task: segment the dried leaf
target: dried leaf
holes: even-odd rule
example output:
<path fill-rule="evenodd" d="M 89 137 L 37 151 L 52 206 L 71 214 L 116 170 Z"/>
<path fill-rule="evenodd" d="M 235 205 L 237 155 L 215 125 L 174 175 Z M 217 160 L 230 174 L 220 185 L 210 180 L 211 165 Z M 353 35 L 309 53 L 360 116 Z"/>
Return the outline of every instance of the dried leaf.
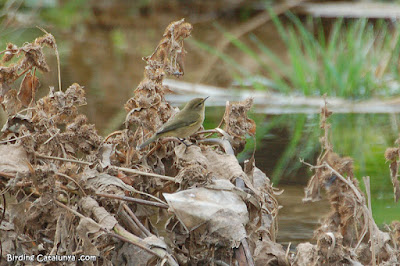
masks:
<path fill-rule="evenodd" d="M 85 186 L 87 189 L 91 189 L 99 193 L 110 193 L 120 195 L 125 195 L 124 191 L 135 191 L 131 186 L 125 184 L 122 180 L 117 177 L 109 175 L 105 173 L 99 173 L 96 171 L 91 169 L 87 169 L 82 176 L 82 181 L 85 182 Z"/>
<path fill-rule="evenodd" d="M 216 178 L 222 179 L 226 179 L 231 181 L 237 179 L 235 178 L 240 178 L 245 179 L 245 175 L 235 156 L 228 154 L 219 154 L 211 149 L 207 149 L 203 154 L 207 160 L 208 169 L 216 176 Z"/>
<path fill-rule="evenodd" d="M 113 216 L 103 207 L 99 206 L 98 202 L 92 198 L 88 196 L 81 199 L 80 204 L 82 208 L 85 212 L 90 214 L 94 216 L 95 219 L 101 227 L 106 229 L 109 230 L 113 229 L 116 224 L 118 224 L 118 223 L 114 216 Z M 89 226 L 91 229 L 96 230 L 96 226 Z M 98 228 L 97 228 L 98 231 L 100 229 Z"/>
<path fill-rule="evenodd" d="M 16 114 L 22 107 L 22 105 L 17 96 L 17 91 L 13 89 L 12 89 L 8 91 L 4 96 L 2 103 L 1 103 L 5 111 L 7 112 L 8 116 L 12 116 Z"/>
<path fill-rule="evenodd" d="M 306 265 L 315 265 L 315 259 L 317 256 L 317 250 L 316 246 L 308 242 L 304 243 L 300 243 L 296 248 L 297 252 L 294 264 L 292 265 L 299 265 L 297 266 Z"/>
<path fill-rule="evenodd" d="M 0 145 L 0 172 L 11 173 L 29 173 L 29 169 L 28 164 L 29 160 L 27 154 L 24 149 L 20 144 L 9 144 L 7 145 Z"/>
<path fill-rule="evenodd" d="M 254 251 L 254 259 L 255 265 L 290 265 L 286 259 L 286 255 L 281 245 L 270 240 L 264 240 L 264 239 L 261 241 L 257 241 L 256 243 L 256 247 Z M 303 264 L 306 265 L 310 265 L 308 264 Z"/>
<path fill-rule="evenodd" d="M 2 60 L 4 61 L 2 62 L 7 62 L 11 60 L 18 51 L 18 47 L 14 44 L 10 43 L 7 44 L 6 52 L 5 52 Z"/>
<path fill-rule="evenodd" d="M 32 75 L 29 71 L 25 76 L 21 83 L 20 88 L 18 95 L 18 98 L 21 102 L 23 106 L 27 107 L 34 99 L 35 94 L 37 90 L 40 85 L 39 79 L 34 75 Z"/>
<path fill-rule="evenodd" d="M 231 191 L 234 187 L 228 180 L 218 180 L 213 184 L 217 184 L 212 189 L 204 188 L 198 188 L 190 189 L 171 194 L 162 193 L 173 211 L 185 227 L 190 231 L 194 230 L 204 224 L 208 224 L 208 233 L 217 235 L 224 240 L 229 240 L 233 246 L 246 236 L 246 232 L 243 226 L 247 224 L 249 218 L 246 205 L 240 197 Z"/>

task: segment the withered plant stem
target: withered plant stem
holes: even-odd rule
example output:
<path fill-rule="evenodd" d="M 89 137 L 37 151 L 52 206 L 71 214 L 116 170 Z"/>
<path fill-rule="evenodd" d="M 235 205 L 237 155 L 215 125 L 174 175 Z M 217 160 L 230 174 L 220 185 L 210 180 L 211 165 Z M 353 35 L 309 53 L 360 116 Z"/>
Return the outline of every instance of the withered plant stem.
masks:
<path fill-rule="evenodd" d="M 255 265 L 254 262 L 247 239 L 245 238 L 244 237 L 241 241 L 241 246 L 242 244 L 243 248 L 247 261 L 247 265 L 249 266 L 253 266 Z"/>
<path fill-rule="evenodd" d="M 38 153 L 35 153 L 35 156 L 40 158 L 49 159 L 57 160 L 62 161 L 75 163 L 87 165 L 91 165 L 92 163 L 84 161 L 83 161 L 72 159 L 63 158 L 59 157 L 43 155 Z"/>
<path fill-rule="evenodd" d="M 354 184 L 350 182 L 350 181 L 345 178 L 338 172 L 326 162 L 325 162 L 321 165 L 324 166 L 331 170 L 335 175 L 349 186 L 354 192 L 361 204 L 363 198 L 360 193 L 354 185 Z"/>
<path fill-rule="evenodd" d="M 152 234 L 140 221 L 130 208 L 124 202 L 122 205 L 125 210 L 134 221 L 136 224 L 142 231 L 147 237 L 152 236 Z"/>
<path fill-rule="evenodd" d="M 33 68 L 32 67 L 25 69 L 25 70 L 16 76 L 16 78 L 11 82 L 13 82 L 19 78 L 24 74 Z"/>
<path fill-rule="evenodd" d="M 137 174 L 142 175 L 159 178 L 163 180 L 165 180 L 172 181 L 176 183 L 178 182 L 175 178 L 167 176 L 161 175 L 158 174 L 145 172 L 134 169 L 113 166 L 113 168 L 129 173 Z"/>
<path fill-rule="evenodd" d="M 8 173 L 4 172 L 0 172 L 0 176 L 8 179 L 15 178 L 15 175 L 13 174 Z"/>
<path fill-rule="evenodd" d="M 90 217 L 87 217 L 76 211 L 72 209 L 60 202 L 56 200 L 54 202 L 59 206 L 69 211 L 75 215 L 82 219 L 86 219 L 96 226 L 102 231 L 123 241 L 134 245 L 146 251 L 155 256 L 163 258 L 159 254 L 142 244 L 131 240 L 132 239 L 127 238 L 116 233 L 111 232 L 105 228 L 104 228 Z M 120 229 L 122 228 L 117 228 Z"/>
<path fill-rule="evenodd" d="M 31 136 L 31 134 L 26 134 L 28 135 L 23 135 L 19 137 L 17 137 L 10 139 L 2 141 L 0 141 L 0 144 L 2 144 L 17 140 L 22 139 L 26 137 Z"/>
<path fill-rule="evenodd" d="M 324 162 L 320 165 L 315 166 L 310 164 L 306 162 L 302 159 L 299 160 L 304 164 L 308 166 L 312 169 L 317 169 L 326 167 L 327 168 L 333 173 L 341 180 L 349 186 L 354 192 L 357 197 L 357 198 L 361 203 L 363 198 L 355 186 L 348 180 L 344 177 L 327 163 L 325 162 Z"/>
<path fill-rule="evenodd" d="M 55 38 L 54 39 L 54 48 L 57 61 L 58 78 L 59 91 L 62 91 L 61 82 L 61 76 L 60 63 L 60 59 L 58 50 Z M 36 27 L 45 33 L 46 34 L 50 34 L 47 31 L 42 28 L 38 26 Z"/>
<path fill-rule="evenodd" d="M 155 255 L 161 259 L 163 260 L 161 261 L 167 260 L 170 266 L 179 266 L 177 262 L 175 260 L 165 249 L 154 246 L 154 249 L 159 251 L 159 253 L 150 249 L 143 245 L 139 246 L 138 244 L 142 244 L 135 241 L 133 240 L 145 241 L 127 231 L 121 225 L 117 224 L 114 228 L 114 230 L 119 234 L 114 234 L 112 233 L 110 234 L 122 240 L 138 246 L 139 247 L 143 247 L 144 249 L 145 250 Z M 160 263 L 161 266 L 164 263 Z"/>
<path fill-rule="evenodd" d="M 107 231 L 107 233 L 121 240 L 132 244 L 141 248 L 149 253 L 161 258 L 162 259 L 165 257 L 161 256 L 156 252 L 152 250 L 144 245 L 133 240 L 127 237 L 122 236 L 122 235 L 124 232 L 125 231 L 121 231 L 122 227 L 117 224 L 116 227 L 117 232 L 121 233 L 119 234 Z M 139 238 L 135 236 L 135 238 L 141 239 Z M 130 235 L 133 236 L 135 235 Z"/>
<path fill-rule="evenodd" d="M 133 234 L 142 238 L 146 238 L 147 237 L 145 233 L 140 229 L 134 221 L 129 215 L 126 211 L 119 208 L 118 215 L 123 221 L 125 223 L 129 226 L 130 232 L 134 233 Z"/>
<path fill-rule="evenodd" d="M 122 196 L 111 194 L 96 193 L 97 196 L 115 199 L 127 201 L 142 204 L 157 207 L 161 208 L 168 209 L 169 206 L 167 204 L 163 204 L 158 202 L 156 202 L 140 199 L 135 198 L 126 196 Z"/>
<path fill-rule="evenodd" d="M 370 241 L 371 245 L 371 249 L 372 265 L 375 266 L 376 264 L 375 244 L 374 241 L 374 233 L 375 233 L 373 225 L 371 221 L 372 220 L 373 222 L 372 211 L 371 202 L 370 183 L 370 177 L 368 176 L 364 176 L 363 179 L 367 196 L 368 207 L 369 221 L 368 226 L 369 224 Z"/>
<path fill-rule="evenodd" d="M 56 175 L 62 176 L 63 177 L 71 181 L 77 185 L 82 192 L 85 197 L 87 195 L 83 189 L 76 180 L 75 180 L 71 177 L 65 174 L 57 172 Z"/>
<path fill-rule="evenodd" d="M 132 173 L 147 176 L 159 178 L 163 180 L 172 181 L 176 183 L 178 182 L 175 178 L 158 174 L 145 172 L 134 169 L 112 166 L 114 168 L 118 170 L 130 173 Z M 70 162 L 87 165 L 91 165 L 92 163 L 84 161 L 63 158 L 59 157 L 43 155 L 38 153 L 35 153 L 36 156 L 40 158 L 57 160 L 62 161 Z"/>

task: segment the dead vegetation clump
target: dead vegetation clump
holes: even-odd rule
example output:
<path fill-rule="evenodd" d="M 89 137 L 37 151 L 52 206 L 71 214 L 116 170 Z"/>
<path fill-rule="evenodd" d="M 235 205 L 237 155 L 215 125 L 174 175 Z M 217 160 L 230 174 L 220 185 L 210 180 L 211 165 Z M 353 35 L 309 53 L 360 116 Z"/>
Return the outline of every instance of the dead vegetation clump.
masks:
<path fill-rule="evenodd" d="M 400 162 L 400 152 L 399 154 L 400 147 L 391 147 L 387 149 L 385 153 L 385 157 L 388 162 L 390 162 L 389 169 L 390 167 L 390 175 L 394 190 L 394 199 L 396 203 L 400 198 L 400 182 L 398 178 L 398 173 Z M 396 139 L 396 144 L 400 145 L 400 138 Z"/>
<path fill-rule="evenodd" d="M 329 133 L 330 125 L 326 121 L 331 114 L 325 105 L 321 112 L 321 127 L 324 131 L 324 135 L 320 139 L 322 150 L 315 166 L 309 165 L 315 173 L 310 180 L 305 190 L 304 202 L 320 200 L 320 189 L 325 188 L 331 207 L 331 213 L 323 220 L 321 225 L 314 233 L 318 244 L 303 243 L 298 245 L 296 254 L 293 263 L 295 265 L 395 265 L 400 263 L 400 251 L 396 238 L 396 224 L 393 224 L 393 228 L 389 233 L 381 231 L 374 222 L 372 215 L 370 194 L 365 197 L 361 191 L 353 172 L 353 160 L 348 157 L 341 157 L 333 151 L 333 147 L 329 140 Z M 363 177 L 367 193 L 369 193 L 369 177 Z"/>
<path fill-rule="evenodd" d="M 8 120 L 3 128 L 0 149 L 0 174 L 3 199 L 1 228 L 2 258 L 7 254 L 86 255 L 96 255 L 98 265 L 124 265 L 189 264 L 193 265 L 230 264 L 249 265 L 288 264 L 284 250 L 276 241 L 278 205 L 268 178 L 254 164 L 254 158 L 246 162 L 243 170 L 234 155 L 245 147 L 245 134 L 255 135 L 255 123 L 246 116 L 252 101 L 229 103 L 224 116 L 225 130 L 218 128 L 211 131 L 219 136 L 215 138 L 206 138 L 200 133 L 191 140 L 198 143 L 188 147 L 170 138 L 163 139 L 141 151 L 135 148 L 177 112 L 165 99 L 164 94 L 171 92 L 162 82 L 167 75 L 181 76 L 184 72 L 184 39 L 190 35 L 193 26 L 181 19 L 169 25 L 154 53 L 143 59 L 147 62 L 144 78 L 125 105 L 127 113 L 124 130 L 114 132 L 105 138 L 98 135 L 95 127 L 78 111 L 78 107 L 86 103 L 84 89 L 78 84 L 71 85 L 66 91 L 51 89 L 46 97 L 35 101 L 35 93 L 39 85 L 34 70 L 49 71 L 42 50 L 43 45 L 48 45 L 56 50 L 55 39 L 49 34 L 21 47 L 9 44 L 5 52 L 5 62 L 13 56 L 21 56 L 19 61 L 0 68 L 1 102 L 8 115 Z M 19 92 L 10 87 L 18 77 L 26 73 Z"/>

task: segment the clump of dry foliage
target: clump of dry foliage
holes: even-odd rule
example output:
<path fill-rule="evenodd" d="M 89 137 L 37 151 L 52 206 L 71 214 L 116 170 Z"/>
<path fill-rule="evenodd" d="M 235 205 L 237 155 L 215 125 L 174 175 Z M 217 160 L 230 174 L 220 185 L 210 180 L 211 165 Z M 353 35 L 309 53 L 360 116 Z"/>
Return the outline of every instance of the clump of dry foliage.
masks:
<path fill-rule="evenodd" d="M 44 45 L 57 49 L 54 37 L 49 33 L 19 48 L 10 43 L 4 52 L 3 64 L 0 68 L 0 101 L 9 118 L 1 131 L 0 158 L 0 172 L 2 196 L 1 241 L 1 255 L 4 260 L 6 254 L 98 255 L 96 265 L 154 265 L 167 263 L 171 265 L 196 265 L 231 264 L 236 261 L 241 265 L 288 264 L 284 250 L 276 241 L 278 205 L 268 178 L 254 164 L 254 159 L 247 161 L 243 170 L 234 155 L 245 147 L 245 134 L 255 135 L 255 123 L 246 116 L 252 104 L 252 99 L 237 103 L 228 103 L 223 119 L 224 127 L 213 130 L 220 137 L 208 138 L 199 133 L 191 140 L 198 143 L 188 147 L 170 138 L 163 139 L 141 151 L 135 148 L 177 112 L 165 99 L 165 94 L 171 92 L 162 82 L 167 75 L 182 76 L 184 72 L 184 41 L 191 33 L 193 27 L 182 19 L 168 25 L 159 44 L 152 55 L 144 58 L 147 63 L 143 79 L 125 105 L 127 113 L 124 130 L 116 131 L 104 138 L 97 133 L 95 126 L 89 123 L 85 115 L 79 113 L 78 107 L 86 103 L 85 92 L 82 86 L 73 83 L 66 91 L 50 88 L 48 95 L 38 100 L 34 96 L 40 85 L 34 71 L 49 72 L 42 49 Z M 25 75 L 18 91 L 12 88 L 18 77 Z M 16 62 L 9 62 L 13 57 L 20 57 Z"/>
<path fill-rule="evenodd" d="M 390 175 L 394 190 L 394 199 L 397 203 L 400 198 L 400 182 L 398 178 L 398 173 L 400 162 L 400 146 L 398 147 L 391 147 L 386 149 L 385 156 L 386 160 L 390 162 L 389 169 L 390 167 Z M 396 139 L 396 144 L 400 145 L 400 138 Z"/>
<path fill-rule="evenodd" d="M 326 105 L 321 111 L 320 127 L 324 130 L 324 134 L 320 139 L 322 150 L 315 166 L 309 165 L 315 173 L 311 178 L 305 190 L 304 202 L 320 200 L 320 190 L 324 187 L 331 206 L 331 212 L 322 222 L 320 227 L 314 233 L 318 244 L 303 243 L 298 245 L 296 255 L 293 261 L 293 265 L 396 265 L 400 263 L 399 222 L 392 222 L 390 233 L 381 231 L 375 223 L 372 216 L 370 195 L 364 196 L 353 173 L 353 160 L 349 157 L 341 157 L 333 151 L 333 147 L 329 140 L 329 134 L 330 124 L 326 121 L 331 114 Z M 369 193 L 369 177 L 363 177 L 367 193 Z"/>

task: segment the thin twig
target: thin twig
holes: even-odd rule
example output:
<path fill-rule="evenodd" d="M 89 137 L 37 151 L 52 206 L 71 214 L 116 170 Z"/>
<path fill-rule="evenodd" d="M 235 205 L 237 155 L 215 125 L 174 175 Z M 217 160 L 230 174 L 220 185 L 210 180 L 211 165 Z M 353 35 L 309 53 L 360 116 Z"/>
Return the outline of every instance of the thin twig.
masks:
<path fill-rule="evenodd" d="M 7 205 L 6 200 L 5 194 L 0 195 L 2 196 L 3 204 L 3 208 L 2 215 L 0 219 L 0 224 L 2 223 L 5 217 Z M 2 256 L 3 258 L 2 254 L 3 255 L 2 241 L 0 239 L 0 263 L 1 261 Z"/>
<path fill-rule="evenodd" d="M 360 193 L 350 180 L 349 180 L 344 177 L 337 171 L 326 162 L 324 162 L 320 165 L 314 166 L 306 162 L 302 159 L 299 160 L 304 164 L 308 166 L 312 169 L 317 169 L 326 167 L 327 168 L 333 173 L 341 180 L 345 183 L 353 190 L 359 201 L 362 201 L 363 199 L 362 195 Z"/>
<path fill-rule="evenodd" d="M 62 89 L 61 84 L 61 79 L 60 62 L 59 54 L 55 38 L 54 39 L 54 35 L 53 37 L 54 41 L 54 48 L 57 61 L 58 78 L 59 91 L 63 90 Z M 38 30 L 39 29 L 46 34 L 53 36 L 41 27 L 37 26 Z"/>
<path fill-rule="evenodd" d="M 168 205 L 164 203 L 160 203 L 146 200 L 140 199 L 135 198 L 126 196 L 122 196 L 111 194 L 96 193 L 97 197 L 98 196 L 115 199 L 127 201 L 142 204 L 157 207 L 167 209 L 170 207 Z"/>
<path fill-rule="evenodd" d="M 17 79 L 21 77 L 21 76 L 33 68 L 31 67 L 30 67 L 26 69 L 22 72 L 16 76 L 12 82 L 16 81 Z"/>
<path fill-rule="evenodd" d="M 120 134 L 123 134 L 124 131 L 120 130 L 118 131 L 116 131 L 111 133 L 107 136 L 105 137 L 103 142 L 105 142 L 103 143 L 107 142 L 110 137 Z"/>
<path fill-rule="evenodd" d="M 15 178 L 15 175 L 13 174 L 8 173 L 4 172 L 0 172 L 0 176 L 1 176 L 8 179 Z"/>
<path fill-rule="evenodd" d="M 84 197 L 85 196 L 87 195 L 83 189 L 76 180 L 75 180 L 71 177 L 67 175 L 62 173 L 56 172 L 57 175 L 64 177 L 73 182 L 78 186 L 83 193 Z"/>
<path fill-rule="evenodd" d="M 137 193 L 142 195 L 147 196 L 161 203 L 161 204 L 168 205 L 168 204 L 157 197 L 145 192 L 137 190 L 136 189 L 132 187 L 132 192 Z M 167 184 L 170 182 L 165 183 Z"/>
<path fill-rule="evenodd" d="M 125 242 L 127 242 L 136 246 L 146 251 L 151 254 L 161 258 L 162 260 L 164 257 L 149 248 L 138 242 L 133 241 L 123 236 L 113 232 L 107 231 L 108 234 L 121 240 Z"/>
<path fill-rule="evenodd" d="M 47 127 L 46 128 L 51 137 L 44 142 L 43 145 L 47 144 L 49 142 L 54 138 L 60 133 L 60 129 L 58 129 L 58 131 L 54 134 L 53 134 L 49 131 Z"/>
<path fill-rule="evenodd" d="M 142 175 L 159 178 L 163 180 L 165 180 L 172 181 L 176 183 L 178 182 L 175 178 L 167 176 L 161 175 L 158 174 L 145 172 L 134 169 L 113 166 L 113 168 L 120 170 L 124 172 L 136 174 Z"/>
<path fill-rule="evenodd" d="M 178 182 L 175 178 L 156 174 L 152 173 L 145 172 L 133 169 L 132 169 L 121 167 L 111 166 L 118 170 L 124 171 L 125 172 L 138 174 L 148 176 L 155 177 L 166 180 L 175 182 L 176 183 Z M 59 157 L 43 155 L 38 153 L 35 153 L 36 156 L 40 158 L 57 160 L 81 164 L 86 165 L 92 165 L 92 163 L 85 161 L 76 160 L 72 159 L 68 159 Z M 143 192 L 134 189 L 133 191 L 137 193 L 146 195 L 156 199 L 165 204 L 165 203 L 161 201 L 155 197 Z"/>
<path fill-rule="evenodd" d="M 30 136 L 32 135 L 30 134 L 25 135 L 21 136 L 6 140 L 2 141 L 0 141 L 0 144 L 2 144 L 17 140 Z"/>
<path fill-rule="evenodd" d="M 368 208 L 368 219 L 367 219 L 369 227 L 370 239 L 371 246 L 370 251 L 371 249 L 372 265 L 375 266 L 376 264 L 376 258 L 375 242 L 376 237 L 374 237 L 374 231 L 375 231 L 371 221 L 373 221 L 372 212 L 371 202 L 370 183 L 370 177 L 368 176 L 364 177 L 363 176 L 364 185 L 365 183 L 365 188 L 367 196 Z"/>
<path fill-rule="evenodd" d="M 290 253 L 291 242 L 289 242 L 285 255 L 285 258 L 287 265 L 290 265 L 289 260 L 289 251 Z"/>
<path fill-rule="evenodd" d="M 254 263 L 253 257 L 252 257 L 250 249 L 246 238 L 243 238 L 241 241 L 247 261 L 247 264 L 248 266 L 252 266 L 256 265 Z"/>
<path fill-rule="evenodd" d="M 38 153 L 35 153 L 35 157 L 36 156 L 40 158 L 46 159 L 50 159 L 62 161 L 76 163 L 86 165 L 92 165 L 92 163 L 84 161 L 83 161 L 72 159 L 63 158 L 59 157 L 43 155 Z"/>
<path fill-rule="evenodd" d="M 130 208 L 124 203 L 122 205 L 125 210 L 133 220 L 136 224 L 142 231 L 147 237 L 152 236 L 152 234 L 140 221 Z"/>
<path fill-rule="evenodd" d="M 123 221 L 125 223 L 130 227 L 130 229 L 133 233 L 134 234 L 142 238 L 146 238 L 146 234 L 142 232 L 142 231 L 137 225 L 127 212 L 123 210 L 119 210 L 118 213 L 119 216 Z"/>
<path fill-rule="evenodd" d="M 326 166 L 329 169 L 340 179 L 344 182 L 353 190 L 359 201 L 362 201 L 363 197 L 351 181 L 345 178 L 338 172 L 333 168 L 326 162 L 325 161 L 322 165 Z"/>
<path fill-rule="evenodd" d="M 220 132 L 215 129 L 210 129 L 208 130 L 203 130 L 196 132 L 196 134 L 200 134 L 213 133 L 211 134 L 215 133 L 219 133 Z"/>

